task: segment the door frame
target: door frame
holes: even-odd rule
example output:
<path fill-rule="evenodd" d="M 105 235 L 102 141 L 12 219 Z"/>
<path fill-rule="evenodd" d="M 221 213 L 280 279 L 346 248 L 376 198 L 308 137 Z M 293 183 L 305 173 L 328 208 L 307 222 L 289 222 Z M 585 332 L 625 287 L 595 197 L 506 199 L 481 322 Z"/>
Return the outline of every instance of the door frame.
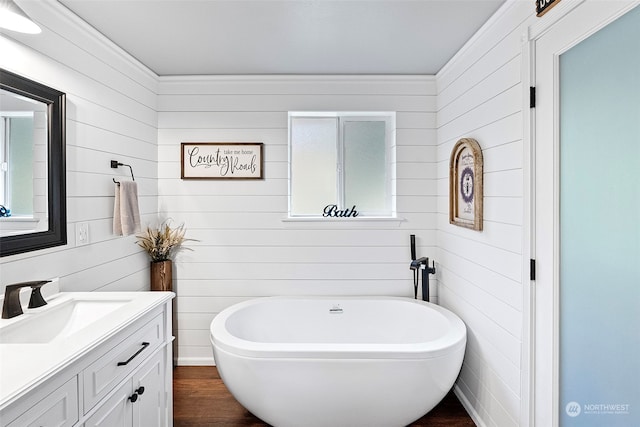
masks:
<path fill-rule="evenodd" d="M 523 342 L 523 358 L 528 358 L 528 369 L 522 369 L 523 401 L 522 406 L 523 422 L 531 426 L 555 427 L 559 425 L 559 181 L 559 130 L 558 121 L 559 105 L 558 64 L 559 56 L 640 4 L 640 0 L 592 0 L 564 1 L 546 15 L 551 15 L 547 21 L 540 21 L 529 27 L 528 41 L 523 48 L 524 67 L 523 88 L 528 91 L 530 85 L 536 88 L 536 105 L 525 118 L 525 160 L 525 200 L 529 202 L 525 209 L 525 231 L 528 235 L 530 258 L 536 260 L 535 280 L 524 286 L 525 336 Z M 537 165 L 552 164 L 552 174 L 537 174 Z"/>

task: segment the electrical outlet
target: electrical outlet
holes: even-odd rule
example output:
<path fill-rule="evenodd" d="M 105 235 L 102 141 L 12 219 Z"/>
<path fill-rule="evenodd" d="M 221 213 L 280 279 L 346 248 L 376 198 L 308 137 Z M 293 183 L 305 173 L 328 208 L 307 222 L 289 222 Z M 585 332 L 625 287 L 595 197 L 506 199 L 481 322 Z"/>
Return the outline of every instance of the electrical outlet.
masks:
<path fill-rule="evenodd" d="M 89 227 L 87 222 L 83 222 L 79 223 L 76 223 L 76 246 L 80 246 L 85 245 L 89 243 Z"/>

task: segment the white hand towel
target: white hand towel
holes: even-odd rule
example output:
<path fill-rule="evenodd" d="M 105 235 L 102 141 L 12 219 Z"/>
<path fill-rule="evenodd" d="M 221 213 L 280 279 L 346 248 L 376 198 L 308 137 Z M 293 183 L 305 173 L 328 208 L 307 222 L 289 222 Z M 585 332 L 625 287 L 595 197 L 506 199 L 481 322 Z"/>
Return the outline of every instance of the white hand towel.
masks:
<path fill-rule="evenodd" d="M 115 191 L 114 213 L 113 224 L 113 232 L 117 235 L 128 235 L 140 232 L 140 219 L 138 201 L 137 183 L 133 181 L 123 181 L 119 184 L 116 184 Z"/>

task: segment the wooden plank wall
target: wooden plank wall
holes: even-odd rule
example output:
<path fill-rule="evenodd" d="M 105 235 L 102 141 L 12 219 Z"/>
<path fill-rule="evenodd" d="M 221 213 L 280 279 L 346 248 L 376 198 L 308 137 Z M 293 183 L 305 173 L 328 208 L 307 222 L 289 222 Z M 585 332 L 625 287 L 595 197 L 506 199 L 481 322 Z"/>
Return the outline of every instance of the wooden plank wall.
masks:
<path fill-rule="evenodd" d="M 457 386 L 482 425 L 503 427 L 520 425 L 522 383 L 523 315 L 523 295 L 524 271 L 523 246 L 528 241 L 524 234 L 524 142 L 523 138 L 525 105 L 522 77 L 524 73 L 522 53 L 528 27 L 536 17 L 529 2 L 508 2 L 437 76 L 438 94 L 438 147 L 437 151 L 438 217 L 439 302 L 459 315 L 468 326 L 468 344 L 463 368 Z M 484 231 L 477 232 L 448 224 L 448 176 L 450 152 L 457 140 L 464 137 L 476 138 L 482 148 L 484 159 Z"/>
<path fill-rule="evenodd" d="M 139 186 L 140 206 L 143 223 L 157 217 L 157 148 L 156 77 L 65 9 L 48 2 L 33 2 L 25 5 L 26 10 L 43 28 L 43 33 L 38 36 L 3 33 L 0 37 L 0 67 L 55 88 L 67 94 L 67 134 L 66 143 L 68 242 L 66 246 L 0 258 L 1 285 L 27 280 L 60 277 L 60 286 L 63 291 L 128 290 L 148 289 L 148 258 L 137 246 L 133 237 L 119 237 L 112 234 L 114 186 L 111 178 L 130 179 L 128 168 L 111 169 L 109 162 L 113 159 L 132 166 Z M 90 240 L 88 245 L 76 246 L 75 227 L 78 222 L 88 223 Z"/>
<path fill-rule="evenodd" d="M 260 296 L 299 294 L 376 295 L 413 295 L 410 261 L 409 236 L 416 233 L 419 256 L 434 256 L 436 241 L 436 180 L 435 81 L 433 77 L 290 77 L 161 78 L 158 103 L 159 119 L 158 141 L 159 145 L 158 184 L 160 216 L 188 226 L 188 236 L 200 240 L 191 244 L 194 251 L 183 251 L 176 262 L 179 332 L 179 364 L 212 364 L 212 351 L 209 339 L 209 325 L 216 314 L 234 303 Z M 397 201 L 398 221 L 361 221 L 350 219 L 339 222 L 287 222 L 288 158 L 287 111 L 396 111 Z M 258 181 L 180 181 L 180 142 L 264 142 L 265 179 Z"/>
<path fill-rule="evenodd" d="M 514 426 L 527 423 L 520 419 L 522 400 L 523 297 L 524 207 L 524 102 L 522 46 L 534 17 L 530 2 L 509 2 L 436 77 L 283 77 L 157 78 L 73 16 L 48 2 L 25 3 L 25 10 L 44 27 L 45 37 L 0 35 L 0 66 L 68 93 L 67 114 L 68 246 L 0 259 L 2 284 L 45 277 L 60 277 L 62 290 L 136 290 L 148 287 L 148 258 L 135 245 L 135 239 L 112 236 L 113 176 L 126 180 L 128 169 L 110 170 L 110 158 L 134 165 L 144 224 L 159 217 L 186 223 L 193 250 L 180 253 L 175 266 L 181 364 L 212 364 L 208 327 L 216 313 L 234 303 L 259 296 L 295 294 L 412 295 L 412 283 L 409 268 L 409 234 L 417 234 L 419 256 L 434 257 L 439 271 L 431 289 L 436 301 L 460 315 L 468 326 L 469 337 L 466 358 L 457 387 L 481 426 Z M 397 209 L 401 222 L 287 222 L 287 112 L 302 110 L 396 111 Z M 180 181 L 180 143 L 190 141 L 264 142 L 265 146 L 265 179 L 261 181 Z M 480 233 L 448 225 L 448 161 L 452 145 L 461 137 L 477 138 L 485 156 L 485 230 Z M 88 221 L 91 241 L 88 246 L 75 246 L 75 224 Z"/>

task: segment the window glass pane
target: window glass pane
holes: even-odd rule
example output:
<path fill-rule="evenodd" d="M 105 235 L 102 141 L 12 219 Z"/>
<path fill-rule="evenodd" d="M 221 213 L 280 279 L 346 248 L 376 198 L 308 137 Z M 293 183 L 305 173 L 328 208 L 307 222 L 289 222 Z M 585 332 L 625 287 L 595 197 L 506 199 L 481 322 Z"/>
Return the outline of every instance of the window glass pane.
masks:
<path fill-rule="evenodd" d="M 638 356 L 640 352 L 640 237 L 640 191 L 637 178 L 640 154 L 640 8 L 636 8 L 559 56 L 559 224 L 558 307 L 559 335 L 559 425 L 586 427 L 640 426 L 640 365 Z M 605 280 L 599 273 L 606 273 Z"/>
<path fill-rule="evenodd" d="M 12 215 L 25 215 L 29 216 L 33 215 L 33 166 L 34 142 L 33 144 L 34 125 L 32 117 L 13 117 L 8 119 L 9 137 L 9 160 L 8 164 L 9 174 L 9 181 L 11 189 L 10 196 L 10 203 L 7 207 L 11 209 Z"/>
<path fill-rule="evenodd" d="M 349 208 L 355 205 L 358 212 L 382 214 L 388 214 L 386 168 L 385 121 L 344 121 L 343 126 L 344 162 L 344 197 L 345 207 Z"/>
<path fill-rule="evenodd" d="M 337 204 L 337 118 L 308 118 L 299 117 L 291 119 L 291 207 L 291 215 L 321 215 L 326 204 Z"/>

